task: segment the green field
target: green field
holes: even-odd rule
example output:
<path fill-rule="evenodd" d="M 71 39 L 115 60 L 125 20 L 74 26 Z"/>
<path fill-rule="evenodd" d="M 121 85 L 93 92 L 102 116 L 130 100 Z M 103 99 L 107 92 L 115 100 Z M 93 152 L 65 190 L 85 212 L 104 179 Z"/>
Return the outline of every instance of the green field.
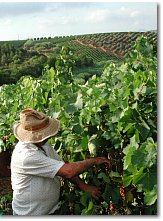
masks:
<path fill-rule="evenodd" d="M 59 36 L 52 38 L 38 38 L 25 40 L 5 41 L 0 41 L 0 85 L 6 84 L 15 83 L 19 80 L 21 76 L 28 75 L 35 77 L 41 76 L 42 72 L 46 65 L 53 67 L 55 66 L 55 62 L 63 46 L 73 53 L 75 64 L 76 75 L 83 76 L 87 79 L 88 77 L 93 75 L 93 72 L 98 75 L 102 74 L 103 66 L 99 65 L 102 63 L 106 64 L 112 62 L 116 62 L 123 61 L 128 55 L 132 49 L 133 45 L 138 37 L 142 35 L 147 37 L 148 41 L 153 44 L 156 49 L 157 41 L 157 32 L 153 31 L 147 32 L 128 32 L 106 33 L 88 34 L 84 35 L 66 36 Z"/>

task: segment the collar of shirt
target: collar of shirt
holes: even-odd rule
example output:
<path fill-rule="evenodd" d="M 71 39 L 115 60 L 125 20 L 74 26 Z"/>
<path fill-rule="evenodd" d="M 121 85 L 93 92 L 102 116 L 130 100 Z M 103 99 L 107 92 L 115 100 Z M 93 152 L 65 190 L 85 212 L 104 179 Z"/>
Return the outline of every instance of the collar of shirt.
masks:
<path fill-rule="evenodd" d="M 34 150 L 38 150 L 39 148 L 35 145 L 32 143 L 27 143 L 20 141 L 19 141 L 17 145 L 16 144 L 17 149 L 27 148 L 27 147 Z"/>

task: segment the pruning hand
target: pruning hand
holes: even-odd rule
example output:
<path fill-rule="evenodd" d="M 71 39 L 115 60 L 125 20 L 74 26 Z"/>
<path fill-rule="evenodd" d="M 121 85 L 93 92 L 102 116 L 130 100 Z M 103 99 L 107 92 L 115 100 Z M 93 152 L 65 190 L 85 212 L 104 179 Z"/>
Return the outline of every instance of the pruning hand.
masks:
<path fill-rule="evenodd" d="M 110 169 L 111 165 L 110 160 L 109 160 L 105 157 L 97 157 L 95 158 L 96 160 L 96 165 L 98 165 L 105 164 L 108 169 Z"/>
<path fill-rule="evenodd" d="M 85 185 L 85 186 L 83 190 L 83 191 L 88 192 L 90 192 L 93 198 L 97 200 L 100 200 L 101 196 L 101 193 L 100 188 L 92 185 L 87 185 L 89 184 Z"/>

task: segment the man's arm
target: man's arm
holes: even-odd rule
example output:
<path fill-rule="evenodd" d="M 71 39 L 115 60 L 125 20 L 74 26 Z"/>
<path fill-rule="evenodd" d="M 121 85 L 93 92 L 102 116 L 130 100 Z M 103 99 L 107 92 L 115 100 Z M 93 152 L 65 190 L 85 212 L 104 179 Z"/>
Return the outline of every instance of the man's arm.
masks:
<path fill-rule="evenodd" d="M 75 177 L 87 170 L 94 165 L 97 165 L 106 164 L 107 167 L 110 168 L 110 162 L 107 158 L 103 157 L 95 157 L 97 158 L 93 158 L 81 161 L 69 163 L 65 163 L 59 170 L 56 175 L 64 178 L 71 179 L 73 177 Z"/>

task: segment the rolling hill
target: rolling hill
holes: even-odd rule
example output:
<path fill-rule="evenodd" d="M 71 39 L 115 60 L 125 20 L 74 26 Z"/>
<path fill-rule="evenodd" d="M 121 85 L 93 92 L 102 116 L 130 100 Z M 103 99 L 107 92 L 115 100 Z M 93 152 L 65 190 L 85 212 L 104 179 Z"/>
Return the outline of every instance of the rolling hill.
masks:
<path fill-rule="evenodd" d="M 157 45 L 157 31 L 149 31 L 147 32 L 126 32 L 104 33 L 87 34 L 83 35 L 65 36 L 57 36 L 53 38 L 50 37 L 44 38 L 43 37 L 25 40 L 7 41 L 0 41 L 0 85 L 8 83 L 14 83 L 23 75 L 31 75 L 37 77 L 41 74 L 43 69 L 47 64 L 50 66 L 55 66 L 56 59 L 59 54 L 62 47 L 67 47 L 73 52 L 75 61 L 75 69 L 77 74 L 83 73 L 83 72 L 87 73 L 89 78 L 90 72 L 100 74 L 103 69 L 104 64 L 112 61 L 116 62 L 124 60 L 127 55 L 131 50 L 137 38 L 142 35 L 146 36 L 152 44 Z"/>

